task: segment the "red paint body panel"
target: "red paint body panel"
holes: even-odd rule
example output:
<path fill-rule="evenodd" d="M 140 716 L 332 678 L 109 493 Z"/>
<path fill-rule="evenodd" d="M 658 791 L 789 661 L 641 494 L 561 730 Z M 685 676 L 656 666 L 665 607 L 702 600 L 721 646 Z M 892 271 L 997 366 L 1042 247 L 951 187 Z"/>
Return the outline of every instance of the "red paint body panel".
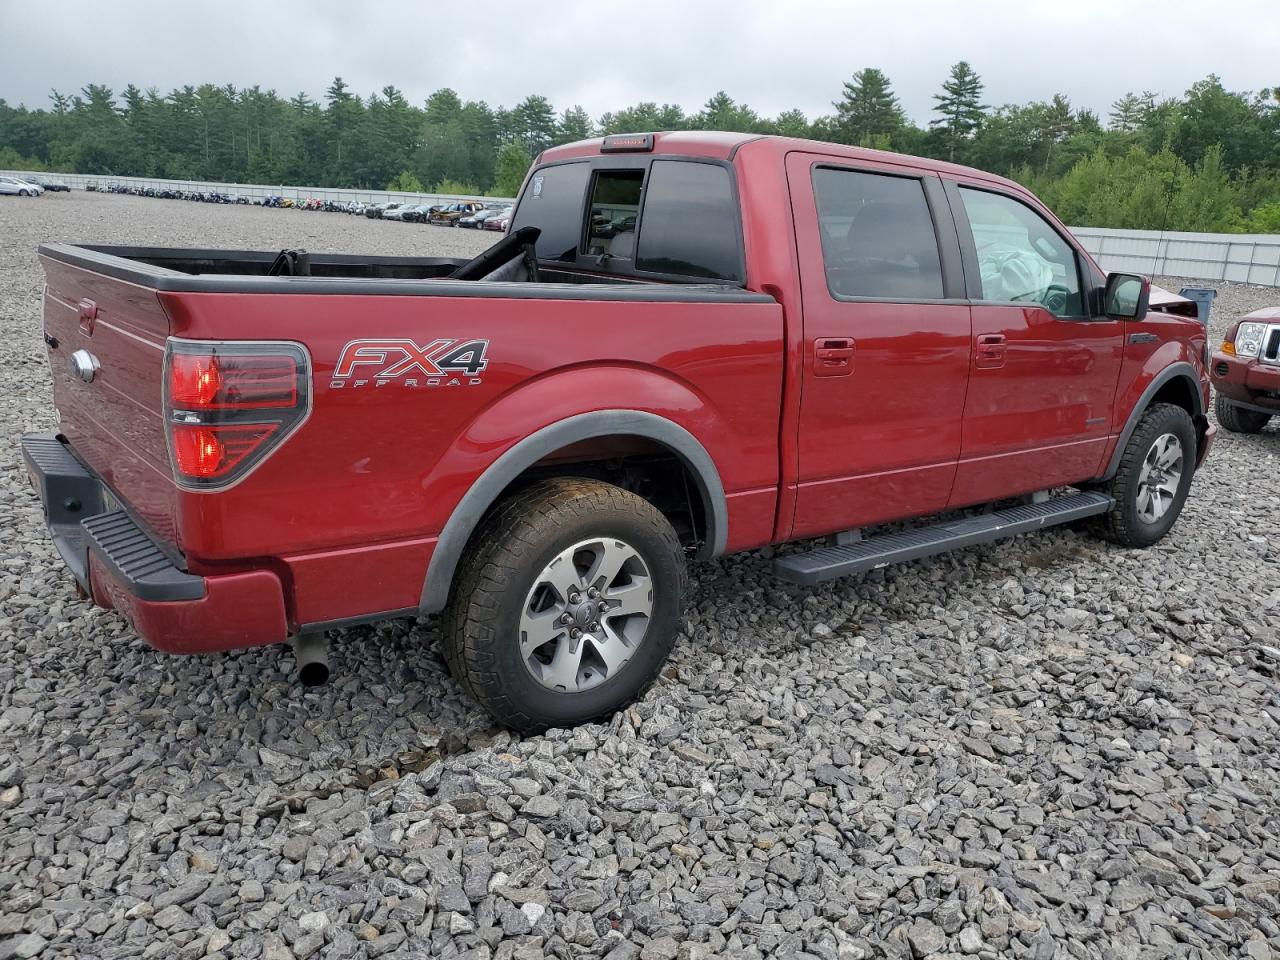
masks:
<path fill-rule="evenodd" d="M 993 334 L 1003 337 L 1004 350 L 1000 366 L 973 365 L 964 414 L 964 443 L 949 506 L 960 507 L 1077 482 L 1097 476 L 1102 455 L 1114 430 L 1113 407 L 1126 324 L 1118 320 L 1060 320 L 1040 306 L 975 304 L 972 309 L 974 340 Z"/>
<path fill-rule="evenodd" d="M 919 515 L 1099 476 L 1143 389 L 1172 362 L 1189 361 L 1208 382 L 1197 352 L 1204 336 L 1196 323 L 1155 313 L 1137 327 L 1158 337 L 1151 346 L 1128 345 L 1129 323 L 1056 321 L 1044 310 L 957 300 L 917 304 L 836 299 L 828 292 L 809 168 L 816 160 L 943 180 L 976 182 L 1020 196 L 1057 223 L 1026 191 L 1009 181 L 966 168 L 856 148 L 733 134 L 655 133 L 653 153 L 731 164 L 740 201 L 746 287 L 772 299 L 755 302 L 630 301 L 621 299 L 516 298 L 497 284 L 478 296 L 384 295 L 376 280 L 361 281 L 363 292 L 158 291 L 47 256 L 46 322 L 61 429 L 76 454 L 208 589 L 200 601 L 141 602 L 95 560 L 89 573 L 96 599 L 125 613 L 144 637 L 161 649 L 191 652 L 275 642 L 296 628 L 416 608 L 442 531 L 465 494 L 499 457 L 541 429 L 589 411 L 626 410 L 652 413 L 688 431 L 710 455 L 725 493 L 728 552 Z M 311 359 L 313 404 L 305 423 L 239 482 L 221 491 L 192 490 L 175 483 L 166 448 L 161 390 L 163 347 L 170 336 L 194 340 L 273 340 L 300 343 Z M 345 344 L 365 340 L 486 340 L 488 364 L 479 383 L 438 386 L 367 382 L 333 376 Z M 91 349 L 102 361 L 102 374 L 87 384 L 71 374 L 68 358 L 76 348 Z M 549 149 L 540 162 L 601 155 L 599 140 Z M 817 350 L 835 349 L 848 374 L 827 377 Z M 98 305 L 91 332 L 83 328 L 79 304 L 87 298 Z M 1003 336 L 1000 365 L 992 367 L 986 337 Z"/>
<path fill-rule="evenodd" d="M 71 442 L 83 461 L 123 498 L 159 537 L 176 542 L 175 512 L 176 490 L 169 464 L 161 414 L 160 376 L 169 324 L 155 291 L 107 277 L 45 257 L 47 282 L 44 299 L 45 331 L 59 342 L 49 349 L 54 396 L 62 432 Z M 77 349 L 88 349 L 103 365 L 92 383 L 84 383 L 72 374 L 69 358 Z M 85 298 L 94 301 L 98 309 L 91 331 L 80 323 L 78 303 Z"/>
<path fill-rule="evenodd" d="M 90 553 L 89 568 L 92 596 L 99 605 L 118 610 L 151 646 L 168 653 L 202 653 L 279 643 L 287 639 L 289 630 L 280 580 L 274 573 L 261 570 L 205 578 L 206 596 L 195 601 L 150 602 L 136 597 L 101 564 L 96 555 Z"/>

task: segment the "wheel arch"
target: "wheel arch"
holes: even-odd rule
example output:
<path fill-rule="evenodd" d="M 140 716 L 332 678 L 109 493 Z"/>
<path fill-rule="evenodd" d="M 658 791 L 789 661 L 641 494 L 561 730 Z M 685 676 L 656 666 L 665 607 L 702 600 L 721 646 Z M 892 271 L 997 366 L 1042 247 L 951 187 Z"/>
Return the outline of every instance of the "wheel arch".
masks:
<path fill-rule="evenodd" d="M 1124 427 L 1118 438 L 1106 470 L 1100 479 L 1109 480 L 1116 475 L 1125 448 L 1145 411 L 1154 403 L 1165 402 L 1182 407 L 1191 416 L 1197 432 L 1197 442 L 1203 444 L 1207 422 L 1196 368 L 1188 361 L 1178 361 L 1166 367 L 1151 380 L 1131 410 Z"/>
<path fill-rule="evenodd" d="M 420 598 L 420 610 L 425 613 L 437 612 L 445 607 L 456 570 L 476 528 L 490 509 L 521 476 L 549 455 L 575 443 L 615 437 L 641 438 L 659 444 L 680 460 L 698 488 L 706 526 L 706 537 L 696 557 L 706 559 L 724 553 L 728 532 L 728 510 L 723 485 L 715 462 L 700 441 L 681 425 L 655 414 L 636 410 L 602 410 L 572 416 L 548 425 L 515 443 L 484 470 L 449 516 L 432 554 Z"/>

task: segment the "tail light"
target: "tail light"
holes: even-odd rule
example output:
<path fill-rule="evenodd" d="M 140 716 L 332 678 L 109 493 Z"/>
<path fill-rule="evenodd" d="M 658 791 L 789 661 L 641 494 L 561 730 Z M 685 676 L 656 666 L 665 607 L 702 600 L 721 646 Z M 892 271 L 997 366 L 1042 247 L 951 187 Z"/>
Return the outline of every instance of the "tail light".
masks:
<path fill-rule="evenodd" d="M 167 346 L 164 380 L 164 399 L 169 448 L 175 477 L 180 484 L 197 489 L 219 489 L 237 482 L 270 455 L 308 416 L 311 400 L 309 355 L 299 343 L 250 341 L 230 342 L 190 341 L 171 338 Z"/>

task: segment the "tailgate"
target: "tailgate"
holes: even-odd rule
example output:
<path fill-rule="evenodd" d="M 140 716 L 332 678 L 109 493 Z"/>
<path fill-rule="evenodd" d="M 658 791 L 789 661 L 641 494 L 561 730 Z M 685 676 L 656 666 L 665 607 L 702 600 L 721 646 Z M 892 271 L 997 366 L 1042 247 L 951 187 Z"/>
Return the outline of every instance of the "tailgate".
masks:
<path fill-rule="evenodd" d="M 60 420 L 60 431 L 70 442 L 74 451 L 156 535 L 171 544 L 176 543 L 174 512 L 177 490 L 172 478 L 161 410 L 164 351 L 170 327 L 155 290 L 42 255 L 47 281 L 44 299 L 44 331 L 50 357 L 55 402 Z M 97 370 L 87 382 L 73 368 L 76 351 L 86 351 L 96 362 Z"/>

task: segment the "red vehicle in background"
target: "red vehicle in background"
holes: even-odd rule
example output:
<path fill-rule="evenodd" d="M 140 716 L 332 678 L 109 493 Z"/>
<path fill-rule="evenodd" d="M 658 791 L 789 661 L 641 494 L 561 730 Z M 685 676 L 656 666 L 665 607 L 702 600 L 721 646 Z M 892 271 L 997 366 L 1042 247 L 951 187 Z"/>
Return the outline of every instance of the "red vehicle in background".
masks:
<path fill-rule="evenodd" d="M 481 229 L 486 230 L 500 232 L 505 232 L 509 229 L 512 216 L 514 211 L 514 207 L 506 207 L 496 215 L 485 220 L 481 225 Z"/>
<path fill-rule="evenodd" d="M 688 562 L 789 540 L 831 538 L 775 560 L 777 575 L 803 585 L 1088 517 L 1115 543 L 1146 547 L 1169 532 L 1211 442 L 1205 336 L 1190 301 L 1151 291 L 1143 277 L 1104 273 L 1055 217 L 1017 183 L 964 167 L 833 144 L 718 132 L 622 135 L 555 148 L 536 159 L 503 240 L 472 261 L 320 254 L 44 245 L 46 327 L 60 430 L 22 442 L 56 545 L 84 591 L 128 617 L 142 637 L 161 650 L 193 653 L 292 640 L 306 683 L 327 676 L 325 630 L 370 619 L 443 612 L 443 648 L 460 682 L 502 722 L 525 729 L 567 725 L 606 714 L 633 699 L 657 673 L 679 630 Z M 882 525 L 972 507 L 977 513 L 880 532 Z"/>
<path fill-rule="evenodd" d="M 1229 431 L 1241 433 L 1257 433 L 1265 427 L 1272 417 L 1280 413 L 1280 308 L 1268 308 L 1251 313 L 1229 328 L 1220 349 L 1214 354 L 1211 365 L 1211 379 L 1216 392 L 1215 410 L 1219 423 Z"/>

